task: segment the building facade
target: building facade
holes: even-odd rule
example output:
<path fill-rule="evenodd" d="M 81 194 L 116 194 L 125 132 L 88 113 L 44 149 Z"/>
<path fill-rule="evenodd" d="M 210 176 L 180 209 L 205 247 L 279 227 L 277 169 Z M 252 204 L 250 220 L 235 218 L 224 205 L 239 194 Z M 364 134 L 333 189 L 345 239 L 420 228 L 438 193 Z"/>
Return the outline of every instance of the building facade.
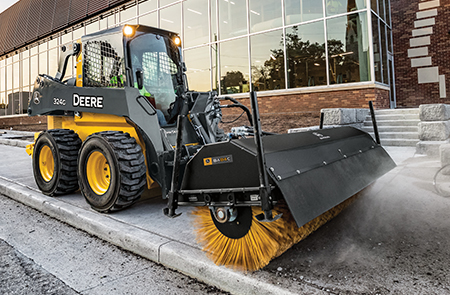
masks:
<path fill-rule="evenodd" d="M 390 4 L 390 0 L 194 0 L 176 1 L 172 0 L 120 1 L 21 0 L 0 15 L 0 102 L 0 115 L 26 114 L 28 99 L 36 76 L 43 73 L 54 76 L 57 70 L 60 46 L 76 41 L 83 35 L 125 24 L 140 24 L 158 27 L 179 33 L 182 38 L 184 58 L 188 69 L 187 75 L 190 89 L 199 91 L 216 90 L 221 95 L 230 95 L 237 98 L 248 97 L 248 91 L 256 90 L 262 102 L 259 110 L 264 113 L 284 113 L 317 112 L 322 108 L 337 107 L 367 107 L 368 101 L 372 100 L 378 108 L 396 107 L 394 64 Z M 73 59 L 66 73 L 66 78 L 75 75 Z"/>
<path fill-rule="evenodd" d="M 448 93 L 450 73 L 450 0 L 415 1 L 403 0 L 394 0 L 392 4 L 392 17 L 396 73 L 396 82 L 397 106 L 402 107 L 416 107 L 421 104 L 436 103 L 450 103 Z"/>

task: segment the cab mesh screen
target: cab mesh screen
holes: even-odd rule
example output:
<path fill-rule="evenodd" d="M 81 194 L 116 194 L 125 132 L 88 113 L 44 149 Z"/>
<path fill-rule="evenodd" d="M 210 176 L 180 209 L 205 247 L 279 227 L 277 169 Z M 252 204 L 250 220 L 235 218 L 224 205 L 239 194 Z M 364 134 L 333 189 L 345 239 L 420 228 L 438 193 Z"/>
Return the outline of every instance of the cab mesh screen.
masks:
<path fill-rule="evenodd" d="M 83 52 L 84 66 L 83 70 L 84 76 L 84 80 L 83 85 L 89 87 L 124 87 L 126 77 L 125 75 L 123 58 L 119 57 L 117 53 L 111 45 L 110 43 L 102 41 L 89 41 L 83 44 Z"/>

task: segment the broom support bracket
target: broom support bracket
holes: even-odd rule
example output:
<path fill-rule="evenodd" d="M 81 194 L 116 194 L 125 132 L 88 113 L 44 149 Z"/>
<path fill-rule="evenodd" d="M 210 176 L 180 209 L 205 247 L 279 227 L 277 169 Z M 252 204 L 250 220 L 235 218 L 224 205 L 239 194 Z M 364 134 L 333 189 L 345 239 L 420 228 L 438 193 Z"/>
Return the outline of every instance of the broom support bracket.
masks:
<path fill-rule="evenodd" d="M 250 98 L 253 118 L 254 139 L 256 147 L 258 170 L 259 173 L 260 189 L 261 206 L 264 213 L 256 216 L 259 221 L 274 221 L 280 218 L 282 215 L 277 215 L 274 219 L 272 213 L 273 206 L 271 192 L 271 188 L 266 168 L 266 165 L 264 149 L 262 137 L 262 131 L 259 111 L 256 92 L 252 91 L 250 94 Z"/>
<path fill-rule="evenodd" d="M 177 122 L 177 129 L 176 148 L 174 154 L 173 167 L 171 184 L 171 188 L 168 194 L 168 200 L 167 207 L 163 209 L 163 213 L 167 216 L 173 218 L 180 216 L 182 214 L 176 214 L 176 210 L 178 206 L 177 202 L 179 193 L 179 176 L 181 159 L 182 149 L 182 135 L 184 116 L 179 114 Z"/>

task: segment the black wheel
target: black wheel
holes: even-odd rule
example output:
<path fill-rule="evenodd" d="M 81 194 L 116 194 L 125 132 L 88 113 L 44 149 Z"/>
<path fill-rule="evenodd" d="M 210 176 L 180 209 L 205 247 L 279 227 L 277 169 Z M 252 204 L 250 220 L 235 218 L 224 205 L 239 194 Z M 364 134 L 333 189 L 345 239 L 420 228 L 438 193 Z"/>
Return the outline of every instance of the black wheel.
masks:
<path fill-rule="evenodd" d="M 81 141 L 77 134 L 72 130 L 64 129 L 52 129 L 41 133 L 35 143 L 33 155 L 33 172 L 36 184 L 43 193 L 47 195 L 52 196 L 70 193 L 78 189 L 77 172 L 77 156 L 81 145 Z"/>
<path fill-rule="evenodd" d="M 86 200 L 94 210 L 104 213 L 122 209 L 131 205 L 138 200 L 144 189 L 146 184 L 146 172 L 145 159 L 141 147 L 137 144 L 136 140 L 127 133 L 119 131 L 106 131 L 93 134 L 86 139 L 82 145 L 79 155 L 78 162 L 78 176 L 80 189 Z"/>

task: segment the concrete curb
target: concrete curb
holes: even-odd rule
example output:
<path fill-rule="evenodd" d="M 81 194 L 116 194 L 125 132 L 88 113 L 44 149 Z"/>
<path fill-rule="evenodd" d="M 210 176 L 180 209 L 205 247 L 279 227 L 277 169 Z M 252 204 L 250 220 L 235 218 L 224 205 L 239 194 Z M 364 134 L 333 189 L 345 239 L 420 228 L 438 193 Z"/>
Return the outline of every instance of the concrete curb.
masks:
<path fill-rule="evenodd" d="M 262 281 L 251 274 L 246 274 L 223 267 L 219 267 L 209 260 L 201 250 L 119 221 L 102 214 L 82 209 L 52 197 L 45 196 L 35 189 L 0 176 L 0 193 L 77 228 L 87 232 L 124 249 L 161 264 L 204 282 L 234 294 L 295 294 L 290 291 Z M 303 286 L 302 292 L 309 294 L 328 294 L 309 286 Z"/>

